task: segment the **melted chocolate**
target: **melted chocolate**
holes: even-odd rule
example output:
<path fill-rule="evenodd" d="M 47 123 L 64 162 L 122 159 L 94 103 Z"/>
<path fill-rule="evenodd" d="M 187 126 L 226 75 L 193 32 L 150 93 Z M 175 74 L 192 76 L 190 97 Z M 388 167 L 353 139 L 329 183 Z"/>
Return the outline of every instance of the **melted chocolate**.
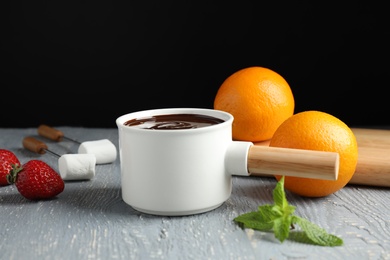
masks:
<path fill-rule="evenodd" d="M 159 115 L 141 118 L 132 119 L 125 122 L 124 125 L 134 127 L 145 129 L 158 130 L 171 130 L 190 129 L 204 127 L 217 124 L 224 122 L 224 120 L 214 117 L 205 115 L 195 114 L 169 114 L 165 115 Z"/>

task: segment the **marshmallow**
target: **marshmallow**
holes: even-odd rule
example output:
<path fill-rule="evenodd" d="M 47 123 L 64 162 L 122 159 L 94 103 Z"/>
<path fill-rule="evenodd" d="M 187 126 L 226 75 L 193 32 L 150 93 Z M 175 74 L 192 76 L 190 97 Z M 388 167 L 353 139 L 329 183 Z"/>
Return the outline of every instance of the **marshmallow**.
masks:
<path fill-rule="evenodd" d="M 103 140 L 89 141 L 81 143 L 78 149 L 78 153 L 81 154 L 94 154 L 96 157 L 96 164 L 101 164 L 110 163 L 116 160 L 117 155 L 117 151 L 115 146 L 112 142 L 107 139 L 101 139 Z"/>
<path fill-rule="evenodd" d="M 92 154 L 66 154 L 61 156 L 58 160 L 59 172 L 63 180 L 81 180 L 90 179 L 95 176 L 95 171 L 96 157 Z"/>

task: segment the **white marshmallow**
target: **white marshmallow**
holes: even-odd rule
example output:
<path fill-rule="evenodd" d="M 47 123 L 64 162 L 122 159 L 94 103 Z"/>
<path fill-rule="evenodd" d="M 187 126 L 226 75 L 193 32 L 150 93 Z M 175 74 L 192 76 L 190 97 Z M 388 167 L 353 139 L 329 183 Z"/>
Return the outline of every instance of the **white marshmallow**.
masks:
<path fill-rule="evenodd" d="M 95 174 L 96 157 L 92 154 L 66 154 L 61 156 L 58 160 L 59 172 L 63 180 L 84 180 L 94 178 Z"/>
<path fill-rule="evenodd" d="M 84 142 L 79 146 L 78 151 L 79 154 L 94 154 L 96 157 L 96 164 L 103 164 L 110 163 L 116 160 L 117 155 L 117 151 L 115 146 L 112 142 L 107 139 L 101 139 L 103 140 L 90 141 Z"/>

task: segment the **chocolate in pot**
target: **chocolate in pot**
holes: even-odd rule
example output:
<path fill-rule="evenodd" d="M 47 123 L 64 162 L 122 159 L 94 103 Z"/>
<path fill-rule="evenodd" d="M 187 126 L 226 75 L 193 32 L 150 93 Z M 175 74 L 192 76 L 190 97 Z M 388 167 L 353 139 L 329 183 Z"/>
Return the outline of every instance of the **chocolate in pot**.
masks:
<path fill-rule="evenodd" d="M 124 125 L 134 127 L 145 129 L 158 130 L 171 130 L 190 129 L 204 127 L 217 124 L 224 122 L 224 120 L 214 117 L 205 115 L 195 114 L 169 114 L 165 115 L 159 115 L 141 118 L 136 118 L 125 122 Z"/>

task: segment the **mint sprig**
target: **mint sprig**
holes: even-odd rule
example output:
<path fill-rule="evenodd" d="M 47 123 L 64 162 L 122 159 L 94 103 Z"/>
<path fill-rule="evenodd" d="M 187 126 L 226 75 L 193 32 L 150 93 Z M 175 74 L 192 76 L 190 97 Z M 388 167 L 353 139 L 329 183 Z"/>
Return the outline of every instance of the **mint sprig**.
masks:
<path fill-rule="evenodd" d="M 289 204 L 286 198 L 284 187 L 284 176 L 281 177 L 273 191 L 274 204 L 272 205 L 268 204 L 259 206 L 257 211 L 245 213 L 234 218 L 234 221 L 242 225 L 243 227 L 261 231 L 273 231 L 276 238 L 283 243 L 287 238 L 303 243 L 324 246 L 339 246 L 343 245 L 343 239 L 328 233 L 323 229 L 315 224 L 307 220 L 292 214 L 295 212 L 295 206 L 289 205 Z M 302 231 L 290 232 L 291 230 L 295 229 L 295 225 L 299 225 Z"/>

